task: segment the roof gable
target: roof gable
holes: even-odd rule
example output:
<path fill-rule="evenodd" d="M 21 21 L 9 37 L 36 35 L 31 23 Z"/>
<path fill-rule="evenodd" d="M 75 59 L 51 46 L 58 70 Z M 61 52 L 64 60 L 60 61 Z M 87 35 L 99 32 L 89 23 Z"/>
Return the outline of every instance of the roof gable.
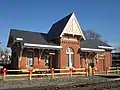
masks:
<path fill-rule="evenodd" d="M 85 39 L 84 35 L 81 29 L 76 17 L 74 13 L 73 12 L 70 18 L 62 32 L 60 36 L 61 37 L 63 36 L 61 35 L 68 34 L 72 34 L 73 36 L 76 35 L 81 36 Z"/>
<path fill-rule="evenodd" d="M 48 35 L 51 39 L 55 39 L 59 37 L 62 37 L 62 35 L 67 34 L 77 35 L 81 36 L 85 39 L 84 35 L 82 31 L 78 22 L 74 13 L 72 13 L 70 14 L 59 21 L 52 25 L 51 29 L 49 30 Z"/>

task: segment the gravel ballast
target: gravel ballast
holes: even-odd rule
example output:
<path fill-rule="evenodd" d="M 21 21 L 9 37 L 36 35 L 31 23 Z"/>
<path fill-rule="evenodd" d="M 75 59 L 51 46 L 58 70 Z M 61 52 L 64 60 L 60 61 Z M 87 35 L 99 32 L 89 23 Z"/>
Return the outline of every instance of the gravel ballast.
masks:
<path fill-rule="evenodd" d="M 34 87 L 37 89 L 38 87 L 39 89 L 39 90 L 43 89 L 48 90 L 52 89 L 53 90 L 55 89 L 66 88 L 67 85 L 67 88 L 72 87 L 70 86 L 75 87 L 80 87 L 86 85 L 94 84 L 96 83 L 107 82 L 109 79 L 97 76 L 93 76 L 87 77 L 81 76 L 83 77 L 79 76 L 81 77 L 71 77 L 73 78 L 68 77 L 56 78 L 53 79 L 47 78 L 36 80 L 30 80 L 32 81 L 26 80 L 21 80 L 13 81 L 15 80 L 11 81 L 0 81 L 0 89 L 10 89 L 12 90 L 17 88 L 17 90 L 21 88 Z M 28 89 L 29 90 L 30 90 L 30 88 Z M 33 88 L 31 89 L 32 90 L 33 90 Z"/>

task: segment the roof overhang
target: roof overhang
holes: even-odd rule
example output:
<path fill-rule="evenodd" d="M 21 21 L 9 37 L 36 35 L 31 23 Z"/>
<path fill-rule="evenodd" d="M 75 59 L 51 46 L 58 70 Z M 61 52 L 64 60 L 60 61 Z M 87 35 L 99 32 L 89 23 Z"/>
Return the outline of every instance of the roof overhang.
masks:
<path fill-rule="evenodd" d="M 49 45 L 36 44 L 26 43 L 24 43 L 24 46 L 31 47 L 33 47 L 43 48 L 56 49 L 61 49 L 63 47 L 61 46 Z"/>
<path fill-rule="evenodd" d="M 102 46 L 98 46 L 99 48 L 106 49 L 114 50 L 115 48 L 114 47 Z"/>
<path fill-rule="evenodd" d="M 93 52 L 102 52 L 106 50 L 103 49 L 99 49 L 87 48 L 81 48 L 82 51 Z"/>

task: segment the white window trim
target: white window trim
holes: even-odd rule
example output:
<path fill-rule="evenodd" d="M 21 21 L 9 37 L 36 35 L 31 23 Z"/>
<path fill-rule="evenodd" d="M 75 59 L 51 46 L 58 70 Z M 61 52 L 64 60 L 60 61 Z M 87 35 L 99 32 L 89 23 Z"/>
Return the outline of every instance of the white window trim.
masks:
<path fill-rule="evenodd" d="M 54 48 L 61 49 L 63 47 L 61 46 L 53 46 L 55 45 L 51 46 L 53 45 L 48 45 L 36 44 L 24 43 L 24 46 L 30 46 L 41 47 L 45 48 L 49 47 L 50 48 Z"/>
<path fill-rule="evenodd" d="M 110 47 L 104 46 L 98 46 L 99 48 L 108 49 L 112 49 L 110 50 L 116 49 L 114 47 Z"/>
<path fill-rule="evenodd" d="M 71 68 L 69 67 L 73 67 L 74 62 L 73 64 L 74 60 L 74 59 L 73 57 L 73 61 L 72 63 L 71 55 L 74 55 L 73 49 L 72 48 L 67 48 L 66 50 L 66 55 L 70 56 L 68 57 L 69 59 L 68 58 L 69 62 L 68 64 L 69 66 L 67 67 Z M 72 49 L 72 52 L 69 50 Z M 68 52 L 67 50 L 68 49 Z"/>

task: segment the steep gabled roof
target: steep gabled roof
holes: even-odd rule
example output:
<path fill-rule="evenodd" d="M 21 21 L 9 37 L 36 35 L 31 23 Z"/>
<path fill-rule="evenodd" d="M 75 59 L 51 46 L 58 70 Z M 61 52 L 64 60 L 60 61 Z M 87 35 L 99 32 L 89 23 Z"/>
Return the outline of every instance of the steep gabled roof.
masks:
<path fill-rule="evenodd" d="M 20 30 L 12 29 L 11 28 L 8 42 L 8 46 L 7 44 L 8 48 L 13 42 L 14 40 L 15 42 L 16 38 L 23 38 L 23 42 L 26 43 L 37 44 L 50 45 L 56 45 L 54 43 L 50 42 L 47 41 L 47 34 L 35 32 L 29 31 Z M 11 43 L 10 40 L 11 36 L 13 40 L 12 41 Z"/>
<path fill-rule="evenodd" d="M 52 39 L 58 38 L 62 32 L 66 25 L 68 21 L 73 13 L 70 14 L 57 22 L 54 24 L 52 26 L 48 33 L 48 36 Z"/>
<path fill-rule="evenodd" d="M 80 26 L 78 21 L 74 13 L 72 13 L 70 14 L 57 22 L 54 24 L 52 26 L 48 33 L 48 35 L 50 39 L 51 40 L 56 39 L 65 35 L 66 34 L 72 35 L 75 36 L 73 35 L 82 36 L 82 37 L 85 41 L 85 38 Z"/>

